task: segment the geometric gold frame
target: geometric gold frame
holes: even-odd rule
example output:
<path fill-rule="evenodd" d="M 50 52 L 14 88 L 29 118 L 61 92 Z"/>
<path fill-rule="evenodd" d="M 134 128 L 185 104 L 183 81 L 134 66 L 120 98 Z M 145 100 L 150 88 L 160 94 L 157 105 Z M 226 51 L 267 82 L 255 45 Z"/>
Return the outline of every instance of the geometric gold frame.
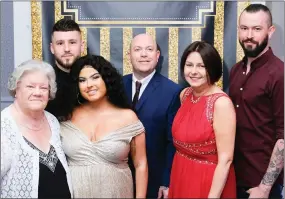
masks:
<path fill-rule="evenodd" d="M 31 5 L 32 41 L 32 52 L 33 58 L 42 59 L 42 35 L 41 12 L 42 14 L 41 6 L 41 2 L 36 0 L 32 0 Z M 168 78 L 174 81 L 174 82 L 178 82 L 178 66 L 179 62 L 178 53 L 178 39 L 179 27 L 169 27 L 169 44 L 168 42 L 169 50 L 169 64 Z M 216 1 L 216 14 L 214 17 L 214 45 L 223 59 L 224 23 L 224 1 Z M 129 45 L 131 41 L 132 37 L 132 27 L 123 27 L 123 74 L 132 73 L 131 64 L 129 58 L 127 54 L 129 50 Z M 100 27 L 100 55 L 104 56 L 106 59 L 110 60 L 110 27 Z M 61 16 L 61 1 L 54 1 L 55 11 L 55 21 L 57 21 L 65 16 Z M 201 40 L 201 28 L 197 27 L 195 28 L 191 28 L 192 32 L 192 41 Z M 251 3 L 248 1 L 244 1 L 238 3 L 237 17 L 238 19 L 243 9 Z M 82 38 L 85 42 L 85 49 L 82 55 L 87 53 L 87 27 L 81 27 L 82 34 Z M 236 60 L 237 62 L 241 60 L 243 56 L 243 51 L 240 46 L 237 38 Z M 156 27 L 146 27 L 146 32 L 156 38 Z M 221 89 L 223 85 L 222 77 L 217 84 Z"/>

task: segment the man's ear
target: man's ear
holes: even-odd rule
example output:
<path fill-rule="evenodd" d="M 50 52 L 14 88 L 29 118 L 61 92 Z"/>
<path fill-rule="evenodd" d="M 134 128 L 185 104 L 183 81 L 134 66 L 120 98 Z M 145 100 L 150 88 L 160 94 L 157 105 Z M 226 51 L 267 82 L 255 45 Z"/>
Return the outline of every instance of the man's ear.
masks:
<path fill-rule="evenodd" d="M 54 54 L 54 50 L 52 42 L 50 44 L 50 50 L 52 54 Z"/>
<path fill-rule="evenodd" d="M 160 51 L 158 49 L 157 51 L 157 62 L 158 62 L 160 55 Z"/>
<path fill-rule="evenodd" d="M 272 25 L 269 29 L 269 31 L 268 36 L 270 40 L 272 36 L 276 29 L 274 25 Z"/>

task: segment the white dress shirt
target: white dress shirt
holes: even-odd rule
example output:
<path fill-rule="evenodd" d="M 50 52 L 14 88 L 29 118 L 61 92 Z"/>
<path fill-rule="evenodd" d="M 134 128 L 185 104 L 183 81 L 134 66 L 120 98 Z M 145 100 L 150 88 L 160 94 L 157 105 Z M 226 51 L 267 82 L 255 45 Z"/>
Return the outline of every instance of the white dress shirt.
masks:
<path fill-rule="evenodd" d="M 141 86 L 139 95 L 138 99 L 140 99 L 141 96 L 148 84 L 154 75 L 156 71 L 155 69 L 153 72 L 144 78 L 140 80 L 137 79 L 133 73 L 132 78 L 132 100 L 133 100 L 136 90 L 136 84 L 135 86 L 136 81 L 142 82 L 141 83 L 142 85 Z"/>

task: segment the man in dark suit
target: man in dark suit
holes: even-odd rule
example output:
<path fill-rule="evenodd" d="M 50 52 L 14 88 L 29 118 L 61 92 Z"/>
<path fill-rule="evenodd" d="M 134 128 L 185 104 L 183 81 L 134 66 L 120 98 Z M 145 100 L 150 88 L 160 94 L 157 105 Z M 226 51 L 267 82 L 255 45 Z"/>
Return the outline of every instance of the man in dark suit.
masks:
<path fill-rule="evenodd" d="M 168 189 L 172 162 L 175 151 L 172 140 L 172 134 L 171 130 L 174 117 L 179 107 L 180 107 L 179 94 L 181 90 L 180 86 L 155 71 L 160 54 L 157 48 L 157 44 L 150 35 L 145 34 L 141 34 L 134 37 L 131 43 L 130 50 L 130 57 L 133 69 L 133 74 L 130 74 L 123 77 L 128 98 L 134 110 L 143 124 L 146 130 L 146 147 L 149 172 L 147 198 L 166 198 L 168 195 Z"/>

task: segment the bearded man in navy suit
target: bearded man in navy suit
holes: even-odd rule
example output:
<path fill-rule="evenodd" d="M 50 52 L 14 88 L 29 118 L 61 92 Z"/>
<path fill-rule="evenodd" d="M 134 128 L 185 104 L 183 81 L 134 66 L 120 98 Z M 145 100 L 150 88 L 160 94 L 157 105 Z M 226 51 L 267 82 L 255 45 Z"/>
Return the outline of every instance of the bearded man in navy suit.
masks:
<path fill-rule="evenodd" d="M 170 178 L 171 167 L 175 150 L 172 139 L 172 124 L 175 115 L 180 106 L 179 94 L 182 88 L 177 84 L 157 72 L 156 68 L 160 54 L 156 43 L 150 35 L 144 34 L 139 34 L 132 39 L 129 53 L 133 69 L 133 73 L 125 76 L 123 78 L 129 101 L 132 105 L 133 109 L 145 127 L 146 133 L 146 148 L 148 164 L 148 185 L 147 198 L 168 198 L 168 189 Z"/>

